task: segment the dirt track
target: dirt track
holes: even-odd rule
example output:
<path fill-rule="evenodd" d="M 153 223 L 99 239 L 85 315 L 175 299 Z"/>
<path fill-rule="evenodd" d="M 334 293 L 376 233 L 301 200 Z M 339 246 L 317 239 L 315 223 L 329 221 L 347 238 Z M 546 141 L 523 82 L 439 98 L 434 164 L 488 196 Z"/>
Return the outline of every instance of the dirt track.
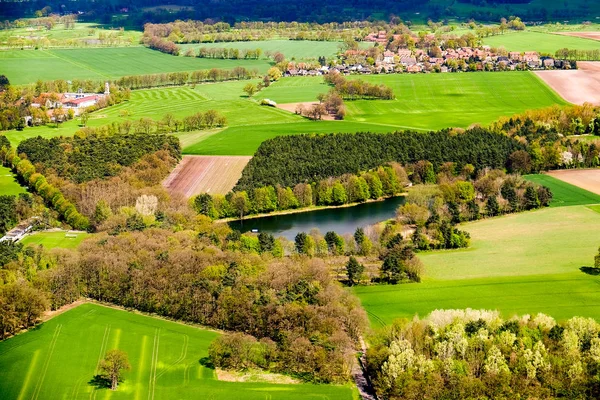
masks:
<path fill-rule="evenodd" d="M 309 109 L 312 105 L 317 104 L 319 104 L 315 102 L 300 102 L 296 103 L 293 103 L 277 104 L 277 108 L 293 113 L 297 112 L 296 111 L 296 107 L 301 104 L 303 105 L 305 109 Z M 322 116 L 322 120 L 335 120 L 334 116 L 327 114 Z"/>
<path fill-rule="evenodd" d="M 244 168 L 251 158 L 246 156 L 189 156 L 183 156 L 182 161 L 178 165 L 164 181 L 163 186 L 171 193 L 182 193 L 187 197 L 191 197 L 201 193 L 220 194 L 225 194 L 231 191 L 241 176 L 242 172 Z"/>
<path fill-rule="evenodd" d="M 558 34 L 566 36 L 577 37 L 587 39 L 597 40 L 600 41 L 600 32 L 555 32 Z"/>
<path fill-rule="evenodd" d="M 563 170 L 551 171 L 547 174 L 556 178 L 589 191 L 600 195 L 600 169 L 594 169 L 592 170 Z"/>
<path fill-rule="evenodd" d="M 579 70 L 559 70 L 539 71 L 535 73 L 542 79 L 563 98 L 571 103 L 580 105 L 584 103 L 600 104 L 600 62 L 578 62 Z"/>

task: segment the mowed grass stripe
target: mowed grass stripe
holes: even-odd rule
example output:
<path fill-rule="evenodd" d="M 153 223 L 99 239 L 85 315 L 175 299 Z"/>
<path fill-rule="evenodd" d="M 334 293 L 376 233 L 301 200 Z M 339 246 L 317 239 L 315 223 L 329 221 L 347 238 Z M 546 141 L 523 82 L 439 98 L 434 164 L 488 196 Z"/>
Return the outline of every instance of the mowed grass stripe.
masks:
<path fill-rule="evenodd" d="M 584 189 L 548 175 L 544 174 L 538 174 L 536 175 L 527 175 L 523 177 L 527 180 L 547 187 L 553 192 L 553 199 L 549 207 L 558 207 L 595 204 L 600 204 L 600 195 L 596 194 Z"/>

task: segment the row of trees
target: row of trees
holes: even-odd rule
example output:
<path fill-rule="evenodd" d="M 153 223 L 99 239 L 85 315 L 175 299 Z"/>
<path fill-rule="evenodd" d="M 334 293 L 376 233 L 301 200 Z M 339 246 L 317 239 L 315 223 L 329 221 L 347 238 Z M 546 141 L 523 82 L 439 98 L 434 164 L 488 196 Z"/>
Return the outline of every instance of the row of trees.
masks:
<path fill-rule="evenodd" d="M 173 42 L 166 39 L 155 36 L 151 36 L 144 34 L 142 41 L 143 44 L 150 48 L 164 53 L 173 55 L 178 56 L 180 52 L 180 48 Z"/>
<path fill-rule="evenodd" d="M 232 69 L 228 70 L 213 68 L 209 70 L 200 70 L 189 73 L 183 72 L 164 74 L 140 75 L 122 77 L 114 82 L 122 88 L 137 89 L 176 85 L 203 83 L 204 82 L 216 82 L 232 80 L 242 80 L 254 78 L 259 75 L 257 70 L 249 70 L 243 67 L 237 66 Z"/>
<path fill-rule="evenodd" d="M 541 314 L 503 319 L 497 311 L 477 310 L 436 310 L 424 319 L 397 321 L 389 328 L 374 337 L 367 352 L 367 369 L 379 397 L 389 399 L 502 398 L 596 398 L 600 392 L 598 378 L 600 363 L 600 326 L 594 319 L 577 317 L 558 323 L 551 317 Z"/>
<path fill-rule="evenodd" d="M 331 71 L 323 77 L 326 83 L 335 87 L 335 91 L 344 98 L 352 100 L 359 99 L 375 99 L 390 100 L 395 98 L 393 91 L 390 87 L 382 84 L 378 85 L 356 79 L 347 80 L 343 75 L 333 71 Z"/>
<path fill-rule="evenodd" d="M 376 200 L 385 197 L 391 197 L 403 191 L 408 179 L 405 171 L 399 164 L 393 163 L 359 174 L 347 174 L 337 179 L 329 178 L 311 184 L 307 183 L 299 183 L 293 187 L 273 186 L 268 186 L 256 188 L 248 192 L 244 191 L 233 191 L 226 196 L 205 194 L 198 195 L 194 200 L 194 207 L 198 213 L 214 219 L 231 217 L 236 218 L 242 218 L 246 215 L 272 212 L 314 206 L 342 205 L 352 203 L 364 202 L 370 199 Z"/>
<path fill-rule="evenodd" d="M 566 60 L 589 61 L 600 61 L 600 49 L 595 49 L 585 50 L 564 48 L 556 51 L 555 56 L 560 59 Z"/>
<path fill-rule="evenodd" d="M 200 47 L 197 52 L 197 57 L 202 58 L 225 59 L 260 59 L 263 53 L 263 50 L 259 48 L 253 49 L 245 49 L 245 50 L 234 48 L 208 47 Z M 193 55 L 193 49 L 192 52 Z"/>

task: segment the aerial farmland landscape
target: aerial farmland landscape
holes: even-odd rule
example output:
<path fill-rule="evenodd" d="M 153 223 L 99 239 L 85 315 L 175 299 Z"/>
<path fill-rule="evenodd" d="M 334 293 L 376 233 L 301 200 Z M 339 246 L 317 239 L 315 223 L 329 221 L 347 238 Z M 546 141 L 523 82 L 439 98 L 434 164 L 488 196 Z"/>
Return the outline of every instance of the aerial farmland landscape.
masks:
<path fill-rule="evenodd" d="M 593 1 L 492 0 L 302 1 L 106 0 L 3 0 L 0 11 L 0 400 L 76 399 L 340 399 L 600 399 L 600 3 Z"/>

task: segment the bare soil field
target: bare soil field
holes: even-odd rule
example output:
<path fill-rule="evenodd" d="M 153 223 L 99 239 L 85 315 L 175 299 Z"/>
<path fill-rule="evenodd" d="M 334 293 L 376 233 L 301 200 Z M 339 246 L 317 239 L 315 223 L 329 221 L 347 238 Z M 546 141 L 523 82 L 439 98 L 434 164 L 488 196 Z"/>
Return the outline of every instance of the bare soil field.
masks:
<path fill-rule="evenodd" d="M 555 32 L 558 34 L 566 36 L 577 37 L 586 39 L 599 40 L 600 42 L 600 32 Z"/>
<path fill-rule="evenodd" d="M 588 170 L 560 170 L 548 172 L 548 175 L 589 191 L 600 195 L 600 169 L 590 169 Z"/>
<path fill-rule="evenodd" d="M 197 156 L 185 155 L 180 163 L 164 181 L 163 185 L 170 193 L 181 193 L 188 198 L 202 193 L 219 194 L 225 194 L 231 191 L 241 176 L 242 172 L 244 168 L 251 158 L 247 156 Z"/>
<path fill-rule="evenodd" d="M 562 97 L 571 103 L 580 105 L 584 103 L 600 104 L 600 62 L 578 62 L 579 69 L 566 71 L 562 70 L 540 71 L 536 72 L 539 77 Z"/>
<path fill-rule="evenodd" d="M 298 105 L 303 105 L 305 109 L 309 109 L 312 105 L 317 104 L 319 104 L 315 102 L 296 102 L 298 103 L 293 103 L 277 104 L 277 108 L 293 113 L 295 113 Z M 334 116 L 327 114 L 322 116 L 322 120 L 331 120 L 329 121 L 335 120 Z"/>

